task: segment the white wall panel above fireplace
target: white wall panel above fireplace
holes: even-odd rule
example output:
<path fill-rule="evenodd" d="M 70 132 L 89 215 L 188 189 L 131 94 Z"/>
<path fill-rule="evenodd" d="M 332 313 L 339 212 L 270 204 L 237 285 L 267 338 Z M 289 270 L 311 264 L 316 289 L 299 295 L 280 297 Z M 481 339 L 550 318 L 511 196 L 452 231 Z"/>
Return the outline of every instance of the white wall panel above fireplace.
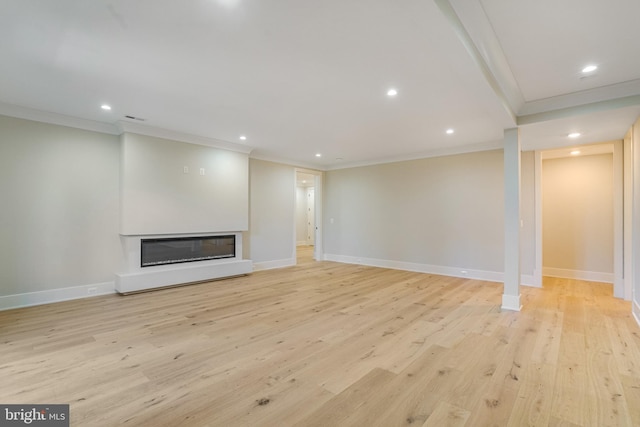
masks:
<path fill-rule="evenodd" d="M 233 230 L 244 231 L 248 229 L 248 154 L 126 132 L 121 135 L 121 204 L 120 235 L 170 234 L 181 233 L 222 232 Z"/>

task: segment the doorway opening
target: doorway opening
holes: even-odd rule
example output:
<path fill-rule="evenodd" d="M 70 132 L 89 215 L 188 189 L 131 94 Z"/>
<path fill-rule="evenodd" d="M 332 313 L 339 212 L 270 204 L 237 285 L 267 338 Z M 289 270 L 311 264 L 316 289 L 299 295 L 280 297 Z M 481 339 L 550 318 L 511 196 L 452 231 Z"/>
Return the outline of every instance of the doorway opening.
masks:
<path fill-rule="evenodd" d="M 622 260 L 623 248 L 623 196 L 622 141 L 615 141 L 606 143 L 536 152 L 536 216 L 539 220 L 536 225 L 536 286 L 542 286 L 542 277 L 546 276 L 609 283 L 613 284 L 614 296 L 624 297 L 623 266 Z"/>
<path fill-rule="evenodd" d="M 295 190 L 296 200 L 295 225 L 295 233 L 296 259 L 298 263 L 321 259 L 322 250 L 320 229 L 321 219 L 319 214 L 321 202 L 321 172 L 301 169 L 296 169 L 296 186 Z"/>

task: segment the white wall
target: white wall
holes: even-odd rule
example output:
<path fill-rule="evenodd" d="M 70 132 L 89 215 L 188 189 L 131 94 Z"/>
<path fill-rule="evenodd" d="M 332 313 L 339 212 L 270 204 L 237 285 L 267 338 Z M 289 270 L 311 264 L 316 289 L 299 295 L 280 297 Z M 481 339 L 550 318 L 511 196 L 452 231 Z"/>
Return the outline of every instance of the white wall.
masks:
<path fill-rule="evenodd" d="M 406 267 L 458 275 L 478 275 L 498 280 L 503 268 L 504 205 L 503 200 L 503 154 L 501 150 L 490 151 L 331 171 L 327 172 L 324 199 L 324 240 L 326 257 L 330 259 Z"/>
<path fill-rule="evenodd" d="M 248 229 L 248 158 L 247 154 L 210 147 L 124 132 L 121 139 L 121 234 L 128 235 L 217 232 L 243 231 Z M 204 176 L 199 172 L 204 167 Z M 189 173 L 183 172 L 186 166 Z"/>
<path fill-rule="evenodd" d="M 245 241 L 245 255 L 253 261 L 256 269 L 281 267 L 295 264 L 295 208 L 296 204 L 295 195 L 295 169 L 291 166 L 254 159 L 250 159 L 250 220 L 248 237 Z"/>
<path fill-rule="evenodd" d="M 613 282 L 613 158 L 610 153 L 566 158 L 548 159 L 543 161 L 542 172 L 543 232 L 543 273 L 547 275 Z"/>
<path fill-rule="evenodd" d="M 118 214 L 119 206 L 119 142 L 117 136 L 103 134 L 60 126 L 0 116 L 0 193 L 3 197 L 0 212 L 0 296 L 44 292 L 62 288 L 109 283 L 113 290 L 113 274 L 119 260 Z M 8 304 L 27 305 L 31 302 L 22 299 L 12 299 Z"/>

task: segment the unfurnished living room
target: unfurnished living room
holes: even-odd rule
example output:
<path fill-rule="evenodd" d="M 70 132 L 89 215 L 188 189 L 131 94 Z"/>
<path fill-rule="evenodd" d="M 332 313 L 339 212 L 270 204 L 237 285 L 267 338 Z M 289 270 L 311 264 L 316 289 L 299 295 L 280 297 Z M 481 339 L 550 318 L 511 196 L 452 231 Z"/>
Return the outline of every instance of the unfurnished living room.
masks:
<path fill-rule="evenodd" d="M 0 0 L 0 385 L 0 425 L 159 426 L 640 426 L 640 55 L 640 1 L 408 0 L 330 1 L 286 0 Z"/>

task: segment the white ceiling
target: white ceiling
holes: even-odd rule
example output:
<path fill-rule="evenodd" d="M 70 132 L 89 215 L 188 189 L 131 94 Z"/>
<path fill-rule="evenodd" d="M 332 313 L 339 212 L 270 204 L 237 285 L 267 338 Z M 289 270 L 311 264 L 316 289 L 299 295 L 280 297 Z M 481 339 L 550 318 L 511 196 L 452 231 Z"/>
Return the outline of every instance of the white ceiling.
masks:
<path fill-rule="evenodd" d="M 0 0 L 0 113 L 79 125 L 109 131 L 137 124 L 136 131 L 160 134 L 164 131 L 195 136 L 199 142 L 250 149 L 253 157 L 289 162 L 301 166 L 326 169 L 398 159 L 500 147 L 503 129 L 520 125 L 523 149 L 552 148 L 577 143 L 565 136 L 578 128 L 587 143 L 621 139 L 640 113 L 640 42 L 637 36 L 640 2 L 636 0 L 403 0 L 305 0 Z M 579 70 L 590 62 L 600 66 L 595 75 L 583 78 Z M 390 86 L 399 90 L 396 98 L 385 95 Z M 124 118 L 128 115 L 144 118 L 144 123 Z M 112 106 L 111 112 L 99 109 L 104 102 Z M 452 136 L 445 133 L 447 127 L 456 129 Z"/>

